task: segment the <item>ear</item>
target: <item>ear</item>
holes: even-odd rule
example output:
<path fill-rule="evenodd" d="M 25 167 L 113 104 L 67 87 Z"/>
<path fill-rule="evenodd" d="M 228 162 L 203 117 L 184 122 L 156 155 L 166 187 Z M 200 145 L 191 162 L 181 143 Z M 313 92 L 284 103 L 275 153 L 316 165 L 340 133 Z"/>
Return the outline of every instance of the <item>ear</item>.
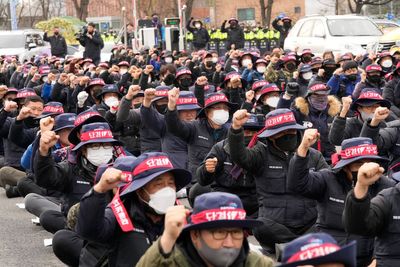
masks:
<path fill-rule="evenodd" d="M 192 230 L 191 232 L 190 230 L 190 235 L 192 242 L 196 248 L 199 247 L 200 240 L 199 239 L 200 235 L 200 231 L 198 230 Z"/>

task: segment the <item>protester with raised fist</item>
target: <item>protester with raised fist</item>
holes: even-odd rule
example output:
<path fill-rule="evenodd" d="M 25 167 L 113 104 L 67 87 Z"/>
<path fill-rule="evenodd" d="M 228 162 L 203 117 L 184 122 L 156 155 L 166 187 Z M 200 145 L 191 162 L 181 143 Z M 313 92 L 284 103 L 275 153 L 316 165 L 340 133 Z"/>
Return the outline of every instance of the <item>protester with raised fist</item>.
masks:
<path fill-rule="evenodd" d="M 183 206 L 178 206 L 170 207 L 165 215 L 164 230 L 161 236 L 146 252 L 137 264 L 138 267 L 174 266 L 241 266 L 248 267 L 252 266 L 273 267 L 273 261 L 269 258 L 250 251 L 248 242 L 246 236 L 246 230 L 263 224 L 260 220 L 246 219 L 246 213 L 240 200 L 236 195 L 225 193 L 213 192 L 199 196 L 195 201 L 192 214 Z"/>
<path fill-rule="evenodd" d="M 306 128 L 296 123 L 294 115 L 289 109 L 277 109 L 267 114 L 264 129 L 256 136 L 260 141 L 254 140 L 254 146 L 247 148 L 244 141 L 244 132 L 243 127 L 251 115 L 245 110 L 239 110 L 233 115 L 232 124 L 228 136 L 228 148 L 232 162 L 236 164 L 249 174 L 254 176 L 259 204 L 258 218 L 263 221 L 264 225 L 254 229 L 253 233 L 262 246 L 265 252 L 271 254 L 275 254 L 275 244 L 288 242 L 305 233 L 315 222 L 317 212 L 315 208 L 316 202 L 302 196 L 287 188 L 287 175 L 289 163 L 301 141 L 302 130 Z M 311 160 L 307 167 L 317 170 L 329 167 L 320 153 L 312 148 L 309 153 Z"/>
<path fill-rule="evenodd" d="M 378 195 L 374 196 L 371 192 L 371 188 L 381 179 L 384 170 L 378 163 L 369 162 L 362 165 L 359 169 L 357 177 L 357 182 L 353 190 L 350 191 L 346 199 L 345 208 L 343 215 L 343 219 L 346 231 L 352 234 L 367 235 L 376 238 L 375 244 L 374 257 L 376 260 L 376 266 L 388 267 L 400 265 L 399 254 L 400 243 L 399 238 L 400 231 L 397 226 L 399 205 L 399 184 L 394 187 L 381 191 Z"/>
<path fill-rule="evenodd" d="M 358 178 L 363 171 L 360 167 L 365 163 L 372 164 L 371 162 L 384 162 L 386 159 L 379 156 L 377 146 L 373 144 L 370 138 L 358 137 L 344 140 L 341 147 L 341 151 L 339 155 L 339 160 L 331 170 L 312 171 L 307 167 L 310 160 L 310 147 L 318 141 L 320 134 L 316 129 L 307 129 L 304 134 L 303 139 L 295 155 L 290 162 L 288 176 L 288 188 L 294 192 L 298 193 L 308 198 L 317 200 L 318 217 L 314 231 L 327 233 L 333 236 L 339 244 L 347 244 L 354 240 L 357 240 L 357 266 L 368 266 L 372 260 L 374 249 L 374 239 L 368 236 L 368 233 L 359 233 L 362 235 L 350 235 L 346 233 L 345 228 L 342 222 L 342 215 L 346 197 L 353 187 L 359 184 Z M 382 171 L 374 184 L 369 189 L 369 194 L 375 196 L 382 190 L 393 186 L 394 182 L 381 175 Z"/>
<path fill-rule="evenodd" d="M 342 100 L 342 108 L 340 112 L 333 121 L 329 134 L 329 141 L 336 146 L 340 146 L 341 142 L 345 139 L 356 137 L 360 136 L 361 131 L 364 123 L 373 117 L 375 110 L 379 107 L 383 107 L 390 108 L 390 102 L 382 98 L 382 96 L 375 92 L 365 90 L 360 96 L 360 97 L 353 102 L 351 96 L 343 97 Z M 393 120 L 393 116 L 389 116 L 386 120 L 380 123 L 380 127 L 383 128 L 386 126 L 386 122 Z"/>
<path fill-rule="evenodd" d="M 112 244 L 108 254 L 108 266 L 135 266 L 140 258 L 157 238 L 162 234 L 165 215 L 168 209 L 175 205 L 177 192 L 189 183 L 191 179 L 191 174 L 183 169 L 174 168 L 166 154 L 158 152 L 143 153 L 139 158 L 129 157 L 120 158 L 109 168 L 103 168 L 96 176 L 100 181 L 87 193 L 82 198 L 78 217 L 77 232 L 84 238 L 91 241 Z M 108 202 L 106 197 L 109 190 L 114 190 L 115 195 L 111 205 L 107 206 Z"/>

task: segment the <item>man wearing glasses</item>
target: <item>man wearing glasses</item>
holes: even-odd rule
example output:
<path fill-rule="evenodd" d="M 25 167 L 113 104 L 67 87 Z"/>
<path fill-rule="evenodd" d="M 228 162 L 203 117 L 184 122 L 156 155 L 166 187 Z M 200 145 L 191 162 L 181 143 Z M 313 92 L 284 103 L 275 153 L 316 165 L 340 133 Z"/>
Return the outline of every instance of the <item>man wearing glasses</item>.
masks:
<path fill-rule="evenodd" d="M 249 245 L 246 236 L 246 230 L 258 226 L 262 225 L 262 222 L 254 219 L 246 219 L 246 213 L 240 200 L 237 196 L 229 193 L 216 192 L 212 192 L 198 196 L 195 201 L 192 213 L 188 218 L 189 211 L 183 206 L 174 206 L 169 208 L 165 216 L 164 231 L 160 238 L 148 249 L 136 266 L 151 266 L 257 266 L 266 267 L 273 266 L 273 261 L 269 258 L 249 251 Z"/>

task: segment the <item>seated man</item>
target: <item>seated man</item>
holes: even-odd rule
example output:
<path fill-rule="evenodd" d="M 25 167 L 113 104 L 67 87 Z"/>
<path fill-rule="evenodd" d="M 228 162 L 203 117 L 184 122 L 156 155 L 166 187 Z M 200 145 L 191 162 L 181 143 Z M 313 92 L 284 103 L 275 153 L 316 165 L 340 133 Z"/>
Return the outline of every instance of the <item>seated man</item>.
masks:
<path fill-rule="evenodd" d="M 168 208 L 165 218 L 164 231 L 161 237 L 146 252 L 137 264 L 138 267 L 165 266 L 266 266 L 273 266 L 272 260 L 264 256 L 250 252 L 245 229 L 247 229 L 262 225 L 262 222 L 254 219 L 246 219 L 246 213 L 239 198 L 233 194 L 227 193 L 212 192 L 198 196 L 195 201 L 192 215 L 188 219 L 188 224 L 186 224 L 187 216 L 189 212 L 184 206 L 176 206 Z"/>

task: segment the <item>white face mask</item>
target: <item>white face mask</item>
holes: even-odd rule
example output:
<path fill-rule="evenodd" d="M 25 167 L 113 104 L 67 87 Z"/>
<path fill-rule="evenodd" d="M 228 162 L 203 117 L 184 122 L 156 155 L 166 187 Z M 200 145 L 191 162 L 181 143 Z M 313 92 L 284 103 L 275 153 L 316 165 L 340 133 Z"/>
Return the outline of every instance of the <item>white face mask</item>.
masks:
<path fill-rule="evenodd" d="M 212 60 L 213 63 L 217 63 L 218 62 L 218 58 L 217 57 L 213 57 Z"/>
<path fill-rule="evenodd" d="M 120 69 L 120 74 L 123 75 L 123 74 L 127 73 L 128 69 Z"/>
<path fill-rule="evenodd" d="M 279 97 L 275 96 L 274 97 L 270 97 L 265 100 L 267 101 L 264 101 L 264 105 L 268 105 L 269 106 L 275 108 L 277 107 L 279 101 Z"/>
<path fill-rule="evenodd" d="M 221 125 L 225 124 L 228 121 L 229 117 L 229 112 L 224 110 L 213 110 L 212 117 L 211 115 L 211 120 L 216 124 L 220 126 Z"/>
<path fill-rule="evenodd" d="M 260 66 L 262 67 L 257 67 L 257 72 L 261 73 L 265 73 L 266 69 L 266 67 L 264 66 Z"/>
<path fill-rule="evenodd" d="M 393 64 L 391 60 L 386 60 L 381 63 L 382 67 L 387 68 L 393 67 L 392 66 Z"/>
<path fill-rule="evenodd" d="M 94 150 L 96 149 L 91 148 L 87 148 L 87 153 L 86 157 L 90 163 L 94 165 L 95 166 L 99 166 L 102 164 L 107 164 L 112 159 L 113 155 L 113 148 L 105 148 L 102 146 L 99 147 L 101 148 Z"/>
<path fill-rule="evenodd" d="M 172 58 L 171 57 L 167 57 L 163 60 L 165 60 L 165 63 L 169 64 L 172 63 Z"/>
<path fill-rule="evenodd" d="M 245 59 L 243 60 L 242 61 L 242 66 L 244 67 L 246 67 L 253 62 L 252 61 L 251 59 Z"/>
<path fill-rule="evenodd" d="M 175 204 L 176 200 L 176 191 L 172 188 L 168 186 L 164 188 L 160 190 L 159 190 L 153 194 L 149 194 L 145 191 L 149 196 L 150 198 L 148 205 L 152 208 L 153 208 L 156 213 L 162 215 L 166 213 L 167 209 Z"/>
<path fill-rule="evenodd" d="M 307 72 L 302 74 L 303 79 L 308 80 L 310 80 L 312 77 L 313 73 L 311 72 Z"/>
<path fill-rule="evenodd" d="M 108 107 L 117 106 L 119 101 L 117 97 L 108 97 L 104 102 Z"/>
<path fill-rule="evenodd" d="M 374 115 L 374 113 L 369 113 L 362 111 L 359 110 L 361 117 L 363 121 L 367 121 L 368 119 L 372 119 Z"/>

